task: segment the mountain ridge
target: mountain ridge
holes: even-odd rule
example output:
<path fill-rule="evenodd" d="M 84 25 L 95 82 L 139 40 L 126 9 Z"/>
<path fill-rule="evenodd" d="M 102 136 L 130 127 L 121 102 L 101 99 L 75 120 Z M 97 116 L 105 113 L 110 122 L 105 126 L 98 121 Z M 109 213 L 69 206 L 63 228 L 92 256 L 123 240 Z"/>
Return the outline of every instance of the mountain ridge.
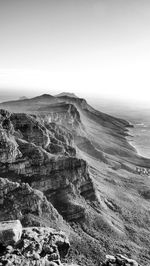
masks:
<path fill-rule="evenodd" d="M 111 116 L 96 110 L 89 105 L 85 99 L 65 96 L 57 97 L 45 94 L 26 100 L 7 102 L 0 104 L 0 128 L 0 156 L 1 160 L 0 167 L 0 177 L 19 184 L 26 183 L 34 190 L 40 191 L 52 207 L 62 218 L 62 224 L 70 231 L 72 247 L 68 260 L 72 260 L 83 265 L 99 265 L 104 259 L 106 253 L 114 253 L 119 252 L 130 257 L 133 253 L 133 259 L 142 263 L 148 266 L 150 261 L 150 257 L 148 252 L 149 238 L 148 239 L 150 222 L 149 211 L 149 190 L 150 180 L 139 175 L 136 170 L 137 166 L 145 167 L 149 168 L 150 160 L 139 156 L 136 151 L 127 141 L 128 128 L 132 125 L 123 119 Z M 47 221 L 38 213 L 34 214 L 28 209 L 28 216 L 32 217 L 31 222 L 35 219 L 44 223 Z M 6 202 L 9 194 L 6 193 Z"/>

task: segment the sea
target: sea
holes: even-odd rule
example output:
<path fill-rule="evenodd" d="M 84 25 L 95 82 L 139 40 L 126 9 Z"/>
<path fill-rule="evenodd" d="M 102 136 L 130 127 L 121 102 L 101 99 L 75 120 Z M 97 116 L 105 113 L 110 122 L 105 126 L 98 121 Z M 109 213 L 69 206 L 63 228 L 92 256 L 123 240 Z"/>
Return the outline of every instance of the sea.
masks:
<path fill-rule="evenodd" d="M 132 121 L 132 123 L 134 127 L 129 129 L 129 134 L 130 136 L 128 138 L 129 143 L 137 150 L 138 154 L 144 157 L 149 158 L 150 158 L 150 121 L 144 121 L 144 118 L 143 121 L 135 122 Z"/>
<path fill-rule="evenodd" d="M 133 126 L 134 127 L 129 129 L 129 135 L 131 135 L 127 138 L 131 145 L 137 150 L 138 154 L 144 157 L 149 158 L 150 158 L 150 107 L 144 106 L 133 105 L 133 106 L 124 104 L 120 104 L 117 102 L 109 102 L 106 100 L 102 100 L 96 103 L 96 102 L 92 105 L 95 106 L 100 111 L 104 112 L 108 114 L 116 117 L 125 119 L 133 125 Z"/>

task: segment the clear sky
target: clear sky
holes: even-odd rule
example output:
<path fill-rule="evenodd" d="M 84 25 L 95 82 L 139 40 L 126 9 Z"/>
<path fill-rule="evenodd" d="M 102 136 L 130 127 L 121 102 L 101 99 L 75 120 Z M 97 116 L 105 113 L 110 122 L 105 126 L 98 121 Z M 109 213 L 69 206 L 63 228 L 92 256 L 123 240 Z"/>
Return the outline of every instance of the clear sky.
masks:
<path fill-rule="evenodd" d="M 73 92 L 82 97 L 108 98 L 117 99 L 125 101 L 141 102 L 150 104 L 150 0 L 0 0 L 0 98 L 2 99 L 25 95 L 29 97 L 44 93 L 50 93 L 54 94 L 64 91 L 68 91 Z"/>

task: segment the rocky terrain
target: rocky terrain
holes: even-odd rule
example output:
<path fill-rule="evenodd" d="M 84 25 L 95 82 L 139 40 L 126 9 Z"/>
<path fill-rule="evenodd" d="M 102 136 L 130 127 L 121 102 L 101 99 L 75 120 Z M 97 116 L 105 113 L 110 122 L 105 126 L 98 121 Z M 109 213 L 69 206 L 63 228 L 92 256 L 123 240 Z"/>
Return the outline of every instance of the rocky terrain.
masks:
<path fill-rule="evenodd" d="M 68 254 L 70 247 L 70 243 L 68 237 L 64 232 L 60 231 L 56 231 L 55 229 L 48 227 L 29 227 L 23 228 L 19 220 L 10 220 L 8 221 L 0 222 L 0 265 L 5 265 L 9 266 L 13 265 L 34 266 L 53 266 L 62 265 L 61 259 L 64 261 L 63 265 L 73 266 L 77 266 L 77 264 L 68 264 L 64 262 Z M 100 265 L 105 266 L 130 266 L 138 266 L 138 263 L 134 260 L 128 258 L 120 254 L 115 255 L 117 256 L 107 255 L 105 261 Z"/>
<path fill-rule="evenodd" d="M 80 265 L 100 265 L 105 259 L 106 254 L 121 254 L 144 265 L 150 265 L 150 255 L 148 247 L 150 243 L 150 220 L 149 191 L 150 181 L 149 177 L 143 177 L 136 172 L 136 166 L 149 168 L 150 160 L 139 156 L 134 148 L 127 143 L 128 128 L 132 126 L 127 121 L 107 115 L 94 109 L 83 99 L 63 93 L 57 96 L 43 95 L 30 99 L 24 99 L 0 104 L 0 221 L 19 219 L 24 227 L 53 228 L 57 230 L 62 230 L 69 235 L 71 246 L 65 263 L 72 263 Z"/>
<path fill-rule="evenodd" d="M 4 238 L 0 243 L 0 265 L 16 265 L 29 266 L 27 265 L 34 266 L 54 266 L 61 265 L 61 259 L 65 258 L 68 252 L 70 245 L 67 235 L 60 231 L 57 231 L 49 227 L 30 227 L 22 228 L 22 226 L 18 220 L 12 220 L 12 221 L 0 223 L 0 228 L 3 228 L 1 238 L 0 240 L 2 240 L 2 236 Z"/>
<path fill-rule="evenodd" d="M 103 262 L 102 266 L 127 266 L 133 265 L 131 266 L 138 266 L 139 264 L 134 260 L 128 258 L 120 254 L 115 255 L 117 256 L 107 255 L 106 254 L 106 259 L 104 263 Z"/>

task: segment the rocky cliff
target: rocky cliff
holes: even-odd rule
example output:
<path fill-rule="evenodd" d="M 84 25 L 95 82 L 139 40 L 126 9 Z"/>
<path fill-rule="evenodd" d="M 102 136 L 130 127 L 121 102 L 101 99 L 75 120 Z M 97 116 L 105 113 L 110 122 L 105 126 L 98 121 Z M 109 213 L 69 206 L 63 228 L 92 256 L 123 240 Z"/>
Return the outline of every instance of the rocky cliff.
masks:
<path fill-rule="evenodd" d="M 37 226 L 48 225 L 54 228 L 59 228 L 65 226 L 64 222 L 62 218 L 58 213 L 51 203 L 47 200 L 43 193 L 38 190 L 32 189 L 28 183 L 20 183 L 10 181 L 5 178 L 0 178 L 0 221 L 7 220 L 12 220 L 19 219 L 23 226 Z"/>
<path fill-rule="evenodd" d="M 96 195 L 93 182 L 89 175 L 87 163 L 82 159 L 75 157 L 76 151 L 73 146 L 73 141 L 70 133 L 66 130 L 53 122 L 45 125 L 45 122 L 38 117 L 32 115 L 22 114 L 11 114 L 1 109 L 2 116 L 1 123 L 1 131 L 4 137 L 1 137 L 1 145 L 2 149 L 0 154 L 3 159 L 1 162 L 1 176 L 4 177 L 8 176 L 11 180 L 19 182 L 28 182 L 32 188 L 38 189 L 44 193 L 49 201 L 53 203 L 54 207 L 62 214 L 62 216 L 68 220 L 84 217 L 86 200 L 91 199 L 96 200 Z M 9 125 L 6 129 L 6 123 Z"/>
<path fill-rule="evenodd" d="M 0 117 L 0 169 L 1 185 L 0 214 L 1 220 L 19 219 L 24 226 L 48 226 L 69 231 L 71 246 L 67 262 L 83 265 L 100 265 L 104 260 L 106 254 L 124 254 L 133 260 L 138 261 L 143 265 L 149 266 L 150 258 L 148 247 L 150 243 L 150 219 L 149 198 L 144 196 L 150 185 L 150 178 L 144 178 L 136 172 L 136 165 L 149 168 L 150 160 L 140 157 L 134 148 L 129 145 L 126 138 L 130 124 L 124 120 L 113 117 L 93 109 L 85 100 L 69 95 L 64 95 L 56 97 L 49 95 L 43 95 L 30 99 L 25 99 L 1 104 Z"/>

